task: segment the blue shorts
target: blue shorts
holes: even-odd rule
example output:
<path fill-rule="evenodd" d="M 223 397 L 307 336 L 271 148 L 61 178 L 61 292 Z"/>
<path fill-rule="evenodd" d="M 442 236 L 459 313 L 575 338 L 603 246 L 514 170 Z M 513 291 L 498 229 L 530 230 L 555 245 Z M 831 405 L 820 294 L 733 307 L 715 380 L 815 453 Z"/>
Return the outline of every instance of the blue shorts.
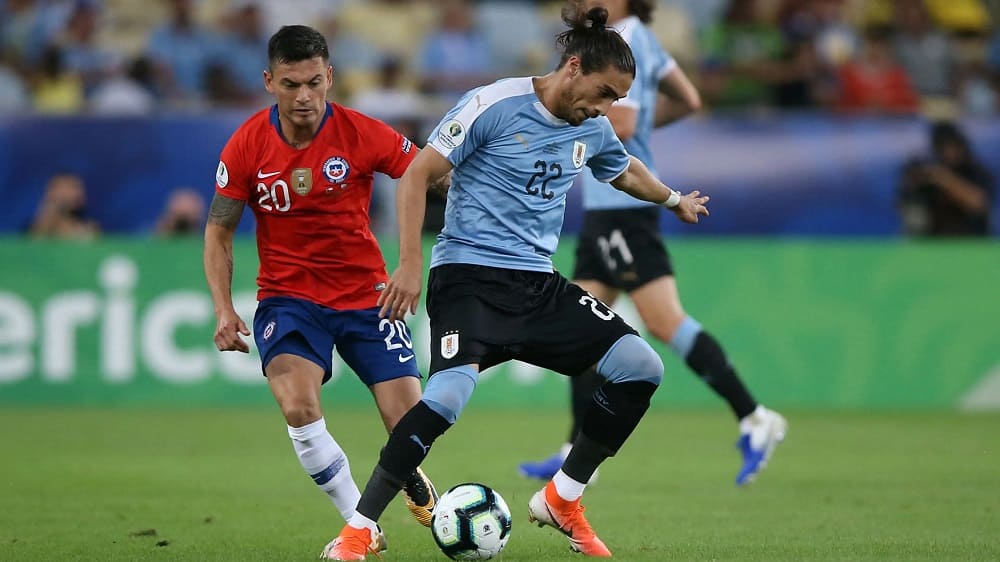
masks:
<path fill-rule="evenodd" d="M 324 371 L 324 384 L 331 376 L 332 352 L 334 348 L 366 386 L 407 376 L 419 377 L 410 331 L 401 319 L 393 323 L 378 316 L 378 308 L 338 311 L 301 299 L 289 297 L 270 297 L 259 302 L 253 324 L 255 342 L 259 350 L 263 369 L 277 355 L 286 353 L 302 357 L 322 367 Z"/>

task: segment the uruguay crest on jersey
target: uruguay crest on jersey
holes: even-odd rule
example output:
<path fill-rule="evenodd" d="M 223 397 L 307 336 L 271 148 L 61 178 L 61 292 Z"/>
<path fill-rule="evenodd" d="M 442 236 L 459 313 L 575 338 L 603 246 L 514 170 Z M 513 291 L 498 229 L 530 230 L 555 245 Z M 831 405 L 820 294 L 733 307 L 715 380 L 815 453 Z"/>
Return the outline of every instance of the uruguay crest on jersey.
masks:
<path fill-rule="evenodd" d="M 573 163 L 575 168 L 580 168 L 583 164 L 585 160 L 586 152 L 586 143 L 579 141 L 575 141 L 574 144 L 572 158 Z"/>

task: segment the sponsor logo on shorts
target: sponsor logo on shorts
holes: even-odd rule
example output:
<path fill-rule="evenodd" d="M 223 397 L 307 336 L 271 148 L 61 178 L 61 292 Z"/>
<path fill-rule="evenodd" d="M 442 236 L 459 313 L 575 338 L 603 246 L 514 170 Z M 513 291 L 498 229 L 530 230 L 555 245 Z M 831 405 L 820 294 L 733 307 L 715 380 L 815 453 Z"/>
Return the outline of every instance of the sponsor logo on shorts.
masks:
<path fill-rule="evenodd" d="M 265 327 L 263 333 L 263 339 L 268 341 L 273 334 L 276 327 L 276 321 L 270 321 Z"/>
<path fill-rule="evenodd" d="M 412 148 L 412 142 L 408 139 L 404 137 L 402 143 L 402 152 L 406 154 L 409 154 Z"/>
<path fill-rule="evenodd" d="M 450 359 L 455 357 L 459 350 L 459 335 L 458 331 L 446 333 L 441 339 L 441 345 L 440 350 L 441 356 L 445 359 Z"/>

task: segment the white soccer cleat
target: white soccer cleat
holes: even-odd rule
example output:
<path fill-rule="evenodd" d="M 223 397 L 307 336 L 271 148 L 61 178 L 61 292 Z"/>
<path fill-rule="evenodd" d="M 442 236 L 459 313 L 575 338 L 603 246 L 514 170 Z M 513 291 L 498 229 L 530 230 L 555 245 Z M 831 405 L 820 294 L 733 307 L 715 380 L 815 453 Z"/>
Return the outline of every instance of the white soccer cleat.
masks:
<path fill-rule="evenodd" d="M 736 445 L 743 457 L 743 464 L 736 478 L 736 484 L 741 485 L 751 482 L 758 473 L 765 468 L 769 459 L 777 445 L 784 440 L 787 432 L 788 424 L 784 417 L 777 413 L 762 406 L 758 406 L 754 412 L 740 420 L 740 436 Z"/>

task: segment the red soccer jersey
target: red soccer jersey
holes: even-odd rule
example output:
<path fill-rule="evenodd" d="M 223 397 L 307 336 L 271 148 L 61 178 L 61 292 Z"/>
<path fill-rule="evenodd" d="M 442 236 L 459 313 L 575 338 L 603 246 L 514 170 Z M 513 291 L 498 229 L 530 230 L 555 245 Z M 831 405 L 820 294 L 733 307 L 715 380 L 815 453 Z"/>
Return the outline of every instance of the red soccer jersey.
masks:
<path fill-rule="evenodd" d="M 376 306 L 378 295 L 388 278 L 383 257 L 370 227 L 369 211 L 374 171 L 399 178 L 417 153 L 411 142 L 383 122 L 330 102 L 315 139 L 305 149 L 295 149 L 285 141 L 280 131 L 277 106 L 255 113 L 232 136 L 222 152 L 216 179 L 216 192 L 222 196 L 247 202 L 257 218 L 257 244 L 260 264 L 258 276 L 258 300 L 274 296 L 296 297 L 338 310 L 370 308 Z"/>

